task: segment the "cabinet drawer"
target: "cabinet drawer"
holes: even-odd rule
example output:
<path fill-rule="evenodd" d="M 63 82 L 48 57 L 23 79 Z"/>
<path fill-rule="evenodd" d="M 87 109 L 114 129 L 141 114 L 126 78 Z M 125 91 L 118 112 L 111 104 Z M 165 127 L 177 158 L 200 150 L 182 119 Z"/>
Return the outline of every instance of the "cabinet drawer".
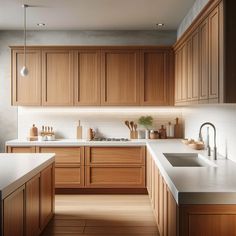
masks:
<path fill-rule="evenodd" d="M 130 164 L 135 164 L 144 165 L 145 163 L 145 147 L 86 147 L 86 165 L 97 164 L 125 164 L 123 165 Z"/>
<path fill-rule="evenodd" d="M 135 167 L 111 166 L 103 167 L 105 166 L 87 166 L 86 169 L 86 187 L 90 187 L 111 188 L 130 188 L 145 187 L 145 166 Z"/>
<path fill-rule="evenodd" d="M 70 166 L 72 167 L 56 167 L 55 170 L 55 182 L 56 188 L 71 188 L 82 187 L 84 184 L 84 173 L 83 168 Z"/>
<path fill-rule="evenodd" d="M 34 146 L 30 147 L 32 146 L 26 147 L 18 147 L 8 146 L 6 149 L 7 152 L 10 153 L 35 153 L 35 148 Z"/>
<path fill-rule="evenodd" d="M 39 147 L 39 152 L 42 153 L 54 153 L 56 154 L 55 159 L 56 164 L 61 163 L 70 163 L 83 164 L 83 147 Z"/>

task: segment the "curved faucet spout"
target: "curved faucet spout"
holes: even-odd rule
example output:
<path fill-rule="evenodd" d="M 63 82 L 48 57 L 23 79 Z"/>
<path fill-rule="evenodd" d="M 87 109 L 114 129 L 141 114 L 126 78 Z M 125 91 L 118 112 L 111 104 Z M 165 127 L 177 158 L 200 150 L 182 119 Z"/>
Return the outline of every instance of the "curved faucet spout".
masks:
<path fill-rule="evenodd" d="M 200 126 L 199 133 L 199 141 L 203 141 L 202 134 L 202 128 L 207 125 L 211 126 L 213 128 L 214 132 L 214 157 L 215 161 L 217 158 L 217 154 L 216 139 L 216 129 L 214 125 L 215 124 L 213 124 L 210 122 L 206 122 L 204 123 Z M 210 148 L 209 146 L 208 148 Z"/>

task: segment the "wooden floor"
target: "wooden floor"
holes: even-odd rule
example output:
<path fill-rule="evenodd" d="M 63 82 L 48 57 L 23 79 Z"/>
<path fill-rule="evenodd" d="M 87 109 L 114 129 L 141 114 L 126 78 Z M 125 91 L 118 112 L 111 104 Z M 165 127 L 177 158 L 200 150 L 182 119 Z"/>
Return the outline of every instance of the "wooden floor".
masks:
<path fill-rule="evenodd" d="M 62 236 L 63 235 L 82 235 L 87 236 L 91 235 L 95 236 L 98 235 L 111 236 L 116 235 L 129 236 L 127 235 L 155 236 L 159 235 L 149 200 L 148 195 L 56 195 L 55 201 L 55 216 L 44 231 L 43 236 L 54 235 Z"/>

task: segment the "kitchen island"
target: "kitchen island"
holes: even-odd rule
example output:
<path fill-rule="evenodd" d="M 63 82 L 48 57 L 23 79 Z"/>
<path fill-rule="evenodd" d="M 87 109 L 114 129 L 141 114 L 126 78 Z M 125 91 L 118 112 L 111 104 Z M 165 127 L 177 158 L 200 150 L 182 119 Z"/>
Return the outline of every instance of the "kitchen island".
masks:
<path fill-rule="evenodd" d="M 1 212 L 0 227 L 0 235 L 4 236 L 21 235 L 38 235 L 41 233 L 52 217 L 54 213 L 54 158 L 55 154 L 51 153 L 45 154 L 41 154 L 37 153 L 33 154 L 10 154 L 2 153 L 0 156 L 0 208 Z"/>

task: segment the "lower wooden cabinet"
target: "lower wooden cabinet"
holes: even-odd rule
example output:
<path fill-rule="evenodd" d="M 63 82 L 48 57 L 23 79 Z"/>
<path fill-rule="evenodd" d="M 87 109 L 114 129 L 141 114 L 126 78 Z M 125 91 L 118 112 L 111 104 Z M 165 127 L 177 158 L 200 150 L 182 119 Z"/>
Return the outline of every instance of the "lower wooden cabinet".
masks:
<path fill-rule="evenodd" d="M 35 153 L 35 146 L 17 147 L 19 146 L 13 147 L 15 146 L 7 146 L 6 148 L 6 152 L 9 153 Z"/>
<path fill-rule="evenodd" d="M 145 147 L 140 146 L 128 147 L 103 147 L 99 146 L 77 147 L 48 147 L 44 146 L 28 147 L 10 147 L 10 146 L 5 149 L 9 152 L 27 152 L 50 153 L 55 153 L 55 187 L 58 189 L 92 188 L 140 188 L 144 189 L 146 186 L 146 158 Z M 154 169 L 154 165 L 152 164 L 148 168 Z M 152 159 L 150 159 L 151 163 Z M 152 171 L 153 175 L 154 171 Z"/>
<path fill-rule="evenodd" d="M 55 195 L 54 190 L 54 182 L 55 184 L 54 175 L 54 166 L 52 165 L 48 167 L 41 172 L 40 191 L 40 226 L 42 230 L 48 223 L 53 215 L 54 211 L 54 206 L 55 208 L 54 201 L 54 197 Z"/>
<path fill-rule="evenodd" d="M 86 147 L 85 150 L 85 187 L 92 188 L 145 188 L 145 147 Z"/>
<path fill-rule="evenodd" d="M 84 147 L 37 147 L 36 150 L 41 153 L 54 153 L 56 154 L 55 159 L 55 187 L 58 188 L 79 188 L 84 187 Z"/>
<path fill-rule="evenodd" d="M 2 233 L 0 230 L 0 235 L 9 236 L 36 236 L 40 234 L 48 223 L 52 217 L 54 213 L 54 164 L 51 164 L 19 188 L 15 190 L 1 201 L 0 207 L 2 218 Z"/>
<path fill-rule="evenodd" d="M 61 166 L 57 166 L 55 169 L 55 183 L 56 188 L 66 188 L 64 187 L 70 188 L 74 188 L 83 187 L 84 185 L 84 168 L 80 166 L 76 166 L 65 165 Z"/>
<path fill-rule="evenodd" d="M 26 223 L 26 235 L 29 236 L 39 235 L 40 231 L 40 179 L 40 174 L 36 175 L 36 176 L 26 183 Z"/>
<path fill-rule="evenodd" d="M 3 200 L 3 235 L 6 236 L 14 236 L 12 235 L 23 236 L 24 234 L 24 218 L 25 198 L 25 186 L 22 186 L 16 190 L 8 196 Z"/>

